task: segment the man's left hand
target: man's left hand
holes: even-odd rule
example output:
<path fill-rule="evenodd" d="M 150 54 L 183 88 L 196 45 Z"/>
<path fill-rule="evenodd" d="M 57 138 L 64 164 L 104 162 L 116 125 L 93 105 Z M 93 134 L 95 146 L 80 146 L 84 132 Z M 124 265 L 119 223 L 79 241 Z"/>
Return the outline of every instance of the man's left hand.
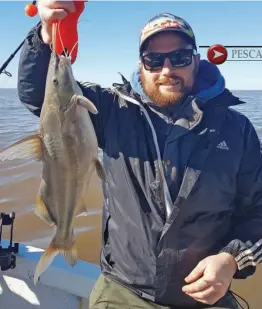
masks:
<path fill-rule="evenodd" d="M 219 254 L 207 257 L 201 261 L 185 279 L 188 284 L 183 287 L 182 290 L 197 301 L 207 304 L 212 305 L 225 295 L 231 282 L 234 275 L 237 269 L 237 265 L 235 260 L 233 256 L 228 253 L 219 253 Z"/>

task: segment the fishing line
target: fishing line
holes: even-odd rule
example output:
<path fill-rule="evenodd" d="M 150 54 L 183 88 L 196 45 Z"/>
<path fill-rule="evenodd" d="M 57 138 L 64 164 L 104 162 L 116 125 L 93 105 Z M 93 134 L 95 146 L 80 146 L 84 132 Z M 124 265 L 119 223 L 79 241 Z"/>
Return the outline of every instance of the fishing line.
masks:
<path fill-rule="evenodd" d="M 79 39 L 74 45 L 69 55 L 69 56 L 71 60 L 71 56 L 73 51 L 76 47 L 79 42 Z M 78 25 L 80 22 L 87 22 L 91 20 L 89 20 L 85 19 L 87 20 L 82 20 L 78 21 Z"/>
<path fill-rule="evenodd" d="M 69 55 L 69 56 L 71 60 L 72 51 L 73 53 L 74 47 L 75 49 L 78 43 L 78 40 L 73 47 Z"/>

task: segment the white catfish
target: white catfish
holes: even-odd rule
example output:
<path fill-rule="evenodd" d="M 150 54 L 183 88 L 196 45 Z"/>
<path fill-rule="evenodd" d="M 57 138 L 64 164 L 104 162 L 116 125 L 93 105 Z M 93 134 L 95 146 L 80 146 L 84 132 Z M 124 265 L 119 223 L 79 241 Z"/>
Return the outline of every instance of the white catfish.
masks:
<path fill-rule="evenodd" d="M 83 198 L 88 188 L 92 174 L 96 168 L 99 177 L 104 178 L 104 171 L 98 158 L 98 147 L 96 135 L 88 112 L 96 114 L 97 110 L 90 100 L 84 97 L 73 75 L 70 58 L 60 56 L 53 52 L 50 60 L 46 83 L 45 96 L 40 117 L 40 127 L 37 134 L 23 139 L 12 145 L 0 153 L 0 160 L 23 158 L 33 158 L 43 163 L 42 177 L 35 210 L 36 214 L 55 227 L 53 239 L 41 258 L 37 266 L 34 279 L 36 284 L 39 277 L 48 267 L 57 253 L 62 253 L 67 261 L 73 266 L 78 260 L 73 230 L 73 222 L 76 215 L 86 211 Z"/>

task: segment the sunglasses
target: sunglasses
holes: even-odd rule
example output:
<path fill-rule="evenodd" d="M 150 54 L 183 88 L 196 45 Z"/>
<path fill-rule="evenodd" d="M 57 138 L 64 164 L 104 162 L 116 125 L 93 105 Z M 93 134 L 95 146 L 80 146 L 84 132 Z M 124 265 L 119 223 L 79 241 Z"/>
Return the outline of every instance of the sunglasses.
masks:
<path fill-rule="evenodd" d="M 179 49 L 181 50 L 172 51 L 168 53 L 159 53 L 153 52 L 143 55 L 141 55 L 141 60 L 146 70 L 151 71 L 158 70 L 162 68 L 164 64 L 166 58 L 168 58 L 171 64 L 174 68 L 180 68 L 185 67 L 191 64 L 192 62 L 192 56 L 197 54 L 196 50 L 194 49 Z"/>

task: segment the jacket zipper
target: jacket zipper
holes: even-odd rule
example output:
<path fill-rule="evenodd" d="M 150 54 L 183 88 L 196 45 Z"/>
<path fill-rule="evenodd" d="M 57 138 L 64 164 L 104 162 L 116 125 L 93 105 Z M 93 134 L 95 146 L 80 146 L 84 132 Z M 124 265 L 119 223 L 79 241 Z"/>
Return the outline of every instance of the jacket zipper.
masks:
<path fill-rule="evenodd" d="M 156 149 L 160 174 L 162 179 L 164 192 L 164 198 L 166 214 L 167 220 L 170 216 L 173 208 L 173 205 L 169 190 L 166 181 L 164 174 L 164 171 L 162 162 L 156 133 L 154 127 L 147 111 L 141 103 L 134 99 L 130 97 L 125 95 L 119 91 L 115 88 L 112 90 L 114 91 L 121 97 L 127 101 L 134 104 L 139 106 L 141 111 L 145 116 L 148 122 L 152 132 L 154 144 Z"/>

